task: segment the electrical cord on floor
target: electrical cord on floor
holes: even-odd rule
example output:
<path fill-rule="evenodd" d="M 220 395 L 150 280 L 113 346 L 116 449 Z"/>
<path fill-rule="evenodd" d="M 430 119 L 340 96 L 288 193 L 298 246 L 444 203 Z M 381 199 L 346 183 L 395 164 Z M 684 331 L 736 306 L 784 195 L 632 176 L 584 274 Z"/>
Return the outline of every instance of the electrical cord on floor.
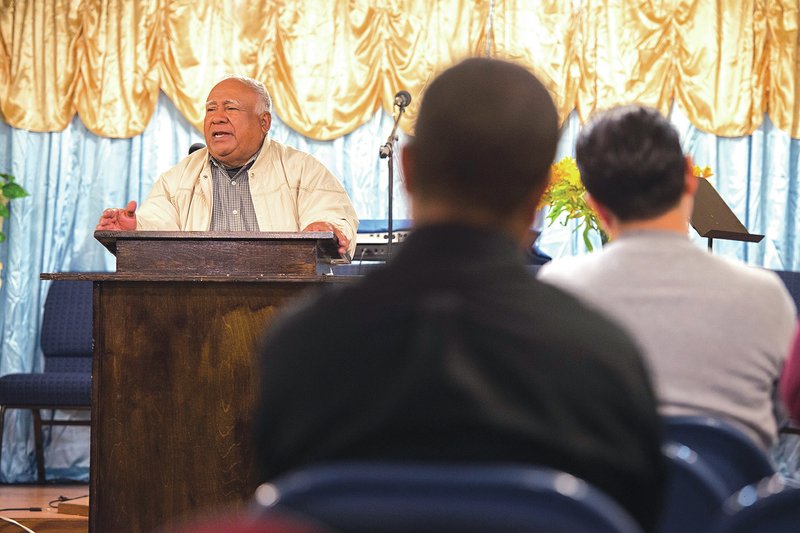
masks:
<path fill-rule="evenodd" d="M 49 506 L 57 509 L 59 504 L 63 502 L 79 499 L 89 496 L 88 494 L 74 497 L 60 496 L 56 499 L 49 502 Z M 0 508 L 0 512 L 16 511 L 39 512 L 43 510 L 41 507 L 18 507 L 16 508 Z M 27 533 L 36 533 L 33 530 L 10 518 L 0 516 L 0 520 L 10 523 L 17 526 Z"/>
<path fill-rule="evenodd" d="M 74 497 L 68 497 L 61 495 L 56 499 L 52 500 L 48 503 L 49 506 L 57 510 L 60 503 L 74 500 L 87 497 L 90 495 L 88 494 Z"/>
<path fill-rule="evenodd" d="M 34 533 L 36 532 L 29 528 L 10 518 L 0 516 L 0 520 L 2 520 L 17 526 L 27 533 Z M 28 509 L 21 509 L 24 510 L 36 510 L 41 511 L 41 508 L 32 508 Z M 12 510 L 18 510 L 16 509 L 9 509 Z"/>

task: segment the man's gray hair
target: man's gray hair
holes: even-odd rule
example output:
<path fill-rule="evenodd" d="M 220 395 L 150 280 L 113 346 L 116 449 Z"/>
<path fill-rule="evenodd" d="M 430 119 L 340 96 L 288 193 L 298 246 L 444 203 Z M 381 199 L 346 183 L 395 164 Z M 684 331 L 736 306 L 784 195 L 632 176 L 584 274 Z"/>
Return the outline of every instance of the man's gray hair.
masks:
<path fill-rule="evenodd" d="M 272 112 L 272 100 L 265 86 L 259 81 L 249 77 L 238 75 L 227 75 L 220 80 L 220 82 L 229 79 L 234 79 L 239 81 L 251 88 L 259 97 L 259 105 L 256 110 L 257 113 L 267 112 L 271 114 Z"/>

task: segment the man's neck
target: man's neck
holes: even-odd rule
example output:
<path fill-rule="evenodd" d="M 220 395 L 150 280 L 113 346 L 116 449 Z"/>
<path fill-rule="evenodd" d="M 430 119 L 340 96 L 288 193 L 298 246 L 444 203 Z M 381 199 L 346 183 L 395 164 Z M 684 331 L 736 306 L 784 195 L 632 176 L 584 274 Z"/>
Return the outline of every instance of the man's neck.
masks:
<path fill-rule="evenodd" d="M 462 205 L 452 206 L 446 204 L 431 202 L 432 203 L 412 202 L 412 214 L 415 226 L 419 227 L 426 225 L 454 223 L 499 231 L 507 234 L 516 240 L 522 242 L 527 235 L 527 231 L 531 224 L 532 217 L 516 216 L 507 214 L 502 216 L 479 209 L 469 208 Z"/>
<path fill-rule="evenodd" d="M 625 222 L 617 221 L 615 229 L 611 232 L 613 237 L 623 235 L 628 232 L 649 231 L 662 231 L 671 232 L 682 235 L 688 235 L 688 218 L 683 209 L 673 209 L 657 217 L 650 219 L 626 221 Z"/>
<path fill-rule="evenodd" d="M 692 195 L 684 194 L 677 205 L 660 215 L 652 218 L 621 221 L 612 215 L 609 220 L 605 220 L 606 231 L 612 239 L 629 232 L 640 231 L 652 231 L 671 232 L 686 236 L 689 231 L 689 221 L 693 210 L 694 200 Z"/>
<path fill-rule="evenodd" d="M 210 155 L 209 156 L 219 167 L 227 171 L 233 170 L 237 171 L 246 166 L 254 162 L 260 153 L 261 149 L 260 147 L 256 152 L 252 155 L 243 163 L 239 165 L 235 165 L 227 164 L 222 162 Z"/>

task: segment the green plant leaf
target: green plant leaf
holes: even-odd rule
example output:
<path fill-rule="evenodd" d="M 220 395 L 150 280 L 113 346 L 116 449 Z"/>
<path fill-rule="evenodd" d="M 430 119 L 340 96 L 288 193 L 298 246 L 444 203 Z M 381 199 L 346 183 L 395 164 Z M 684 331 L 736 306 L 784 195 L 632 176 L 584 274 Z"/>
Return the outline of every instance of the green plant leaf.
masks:
<path fill-rule="evenodd" d="M 1 243 L 6 241 L 6 235 L 2 232 L 0 232 L 0 243 Z"/>
<path fill-rule="evenodd" d="M 8 218 L 10 216 L 10 212 L 8 206 L 4 204 L 0 204 L 0 217 L 4 218 Z"/>
<path fill-rule="evenodd" d="M 575 232 L 580 233 L 588 251 L 593 250 L 590 237 L 592 232 L 598 232 L 603 242 L 607 242 L 607 237 L 602 230 L 596 213 L 589 206 L 585 198 L 585 189 L 580 179 L 579 171 L 575 162 L 572 158 L 566 157 L 552 166 L 553 179 L 544 193 L 542 203 L 551 207 L 546 217 L 551 226 L 558 220 L 562 226 L 567 226 L 571 223 Z"/>
<path fill-rule="evenodd" d="M 591 228 L 587 225 L 582 234 L 584 243 L 588 251 L 591 252 L 593 251 L 593 246 L 589 237 L 590 232 Z"/>
<path fill-rule="evenodd" d="M 24 197 L 29 196 L 28 192 L 25 189 L 15 182 L 10 181 L 2 186 L 2 193 L 6 198 L 11 199 L 15 199 Z"/>

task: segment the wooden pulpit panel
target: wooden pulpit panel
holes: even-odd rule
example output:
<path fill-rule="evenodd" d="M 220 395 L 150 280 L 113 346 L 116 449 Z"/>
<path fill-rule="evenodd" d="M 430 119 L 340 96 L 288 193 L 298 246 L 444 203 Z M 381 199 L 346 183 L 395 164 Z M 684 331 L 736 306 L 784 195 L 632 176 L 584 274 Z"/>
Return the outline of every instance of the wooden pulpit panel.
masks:
<path fill-rule="evenodd" d="M 186 515 L 243 505 L 252 495 L 258 483 L 250 427 L 257 391 L 257 373 L 254 349 L 278 310 L 305 290 L 318 286 L 320 282 L 213 282 L 115 281 L 95 281 L 95 347 L 92 413 L 90 532 L 149 532 L 164 526 L 174 526 Z"/>
<path fill-rule="evenodd" d="M 185 276 L 203 275 L 209 277 L 231 275 L 239 276 L 254 275 L 265 277 L 317 277 L 317 265 L 349 263 L 349 257 L 340 255 L 332 232 L 174 232 L 152 231 L 96 231 L 95 236 L 116 258 L 116 273 L 121 274 L 151 275 L 178 274 Z"/>

